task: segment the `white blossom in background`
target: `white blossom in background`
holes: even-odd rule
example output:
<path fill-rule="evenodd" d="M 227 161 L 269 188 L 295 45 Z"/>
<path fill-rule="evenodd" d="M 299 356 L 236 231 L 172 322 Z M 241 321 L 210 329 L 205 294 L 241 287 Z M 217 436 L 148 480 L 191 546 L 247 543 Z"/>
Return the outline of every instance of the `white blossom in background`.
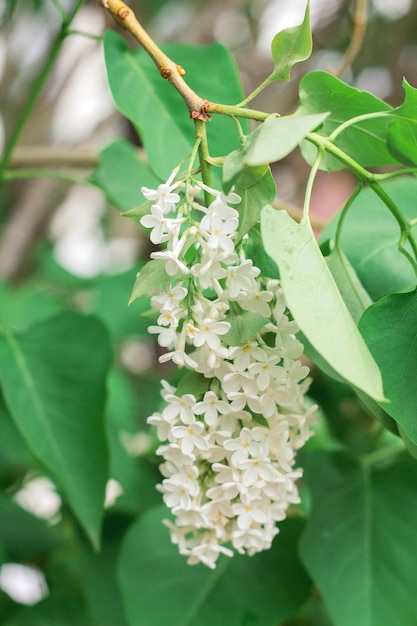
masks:
<path fill-rule="evenodd" d="M 244 244 L 235 245 L 240 213 L 232 206 L 241 200 L 235 192 L 226 195 L 201 183 L 177 182 L 175 172 L 156 190 L 142 188 L 143 195 L 152 203 L 149 213 L 141 219 L 142 226 L 149 229 L 152 242 L 163 246 L 150 257 L 164 262 L 165 274 L 151 290 L 151 302 L 158 315 L 157 324 L 148 328 L 165 352 L 159 359 L 189 370 L 178 391 L 163 380 L 163 409 L 147 419 L 156 429 L 161 445 L 156 452 L 164 459 L 160 469 L 164 478 L 158 487 L 175 520 L 166 521 L 172 540 L 191 565 L 200 562 L 213 569 L 220 554 L 232 556 L 234 550 L 251 555 L 268 548 L 278 531 L 277 523 L 285 518 L 288 507 L 300 502 L 296 482 L 303 473 L 295 467 L 295 453 L 312 434 L 311 427 L 315 420 L 315 407 L 305 408 L 304 394 L 308 386 L 308 368 L 299 360 L 304 348 L 296 337 L 297 325 L 289 317 L 283 292 L 277 280 L 265 279 L 244 252 Z M 214 198 L 208 207 L 196 199 L 202 189 Z"/>

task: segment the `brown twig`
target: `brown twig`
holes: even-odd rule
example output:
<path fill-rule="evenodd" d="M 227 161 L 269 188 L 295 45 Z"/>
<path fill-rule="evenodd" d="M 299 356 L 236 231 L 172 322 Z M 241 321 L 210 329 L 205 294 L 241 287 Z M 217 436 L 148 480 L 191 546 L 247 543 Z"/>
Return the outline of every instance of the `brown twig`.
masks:
<path fill-rule="evenodd" d="M 102 4 L 110 13 L 116 22 L 123 28 L 129 31 L 142 46 L 155 63 L 162 77 L 169 81 L 177 91 L 181 94 L 192 118 L 207 119 L 207 114 L 204 113 L 205 100 L 196 94 L 182 78 L 185 73 L 184 69 L 169 58 L 156 44 L 144 29 L 138 21 L 132 9 L 125 4 L 122 0 L 102 0 Z"/>
<path fill-rule="evenodd" d="M 356 0 L 352 18 L 353 22 L 353 30 L 350 43 L 335 73 L 335 75 L 339 77 L 343 75 L 345 71 L 349 68 L 361 49 L 366 29 L 370 0 Z"/>
<path fill-rule="evenodd" d="M 46 227 L 55 208 L 64 197 L 68 190 L 67 185 L 52 180 L 35 180 L 26 186 L 16 204 L 9 220 L 3 230 L 0 242 L 0 278 L 5 281 L 11 282 L 19 279 L 26 271 L 31 261 L 32 255 L 40 237 L 44 235 Z"/>
<path fill-rule="evenodd" d="M 9 169 L 27 168 L 62 168 L 91 169 L 97 166 L 99 162 L 98 153 L 96 149 L 87 147 L 54 146 L 46 145 L 17 146 L 14 152 L 11 161 L 9 165 Z M 144 159 L 144 150 L 138 147 L 137 152 L 139 157 Z"/>
<path fill-rule="evenodd" d="M 15 150 L 9 165 L 9 169 L 32 167 L 44 167 L 61 168 L 59 167 L 90 169 L 94 167 L 98 164 L 98 158 L 97 151 L 91 148 L 78 148 L 42 145 L 36 146 L 18 146 Z"/>
<path fill-rule="evenodd" d="M 225 105 L 210 102 L 202 98 L 192 90 L 183 78 L 185 70 L 168 57 L 157 45 L 139 23 L 132 9 L 121 0 L 101 0 L 103 5 L 121 27 L 130 32 L 133 36 L 142 46 L 155 63 L 162 77 L 169 81 L 182 97 L 190 113 L 190 118 L 209 122 L 211 114 L 220 114 L 253 119 L 262 122 L 268 117 L 268 113 L 252 110 L 245 107 Z"/>

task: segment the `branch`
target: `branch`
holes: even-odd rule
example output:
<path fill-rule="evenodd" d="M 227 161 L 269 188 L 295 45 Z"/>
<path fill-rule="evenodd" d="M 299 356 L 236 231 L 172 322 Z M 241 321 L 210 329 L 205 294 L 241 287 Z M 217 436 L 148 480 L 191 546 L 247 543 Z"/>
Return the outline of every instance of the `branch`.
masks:
<path fill-rule="evenodd" d="M 0 241 L 0 279 L 9 282 L 15 281 L 22 277 L 30 266 L 34 251 L 41 236 L 44 236 L 47 225 L 54 210 L 67 194 L 68 186 L 54 181 L 39 179 L 24 187 L 24 191 L 14 208 L 9 220 L 3 229 Z"/>
<path fill-rule="evenodd" d="M 210 114 L 221 114 L 238 117 L 244 117 L 263 122 L 269 115 L 265 113 L 237 106 L 224 105 L 210 102 L 202 98 L 192 90 L 183 78 L 186 72 L 163 52 L 143 28 L 137 19 L 132 9 L 121 0 L 101 0 L 102 5 L 108 10 L 116 22 L 124 29 L 131 33 L 152 59 L 157 67 L 162 77 L 169 81 L 182 97 L 190 113 L 190 118 L 205 121 L 210 121 Z"/>
<path fill-rule="evenodd" d="M 198 117 L 203 114 L 203 110 L 205 101 L 193 91 L 183 79 L 185 72 L 183 68 L 172 61 L 157 45 L 144 29 L 138 21 L 132 9 L 125 4 L 122 0 L 102 0 L 102 4 L 110 13 L 116 22 L 124 29 L 130 32 L 133 36 L 142 46 L 155 63 L 162 77 L 169 81 L 173 86 L 181 95 L 190 112 L 191 117 Z"/>
<path fill-rule="evenodd" d="M 57 168 L 64 167 L 90 169 L 94 167 L 98 164 L 97 150 L 90 148 L 78 148 L 43 145 L 38 146 L 18 146 L 14 151 L 9 165 L 9 169 L 23 168 L 30 167 L 30 168 L 39 167 Z"/>
<path fill-rule="evenodd" d="M 362 45 L 365 34 L 370 0 L 356 0 L 353 16 L 353 22 L 354 26 L 350 43 L 335 73 L 335 75 L 339 77 L 343 75 L 345 71 L 349 68 L 359 52 Z"/>

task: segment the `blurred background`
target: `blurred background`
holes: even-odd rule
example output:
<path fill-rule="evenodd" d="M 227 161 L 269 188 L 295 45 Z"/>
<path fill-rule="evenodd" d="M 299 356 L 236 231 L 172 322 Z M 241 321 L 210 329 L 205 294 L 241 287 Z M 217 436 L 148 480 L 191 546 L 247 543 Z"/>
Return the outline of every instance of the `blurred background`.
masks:
<path fill-rule="evenodd" d="M 117 360 L 109 382 L 108 429 L 112 460 L 112 478 L 108 486 L 108 506 L 117 511 L 105 532 L 114 537 L 126 527 L 125 519 L 160 499 L 152 485 L 158 478 L 155 463 L 146 459 L 154 444 L 144 425 L 158 403 L 161 372 L 153 342 L 146 335 L 147 320 L 140 317 L 141 303 L 126 307 L 138 266 L 147 253 L 147 243 L 135 224 L 119 214 L 98 189 L 84 180 L 98 163 L 98 153 L 112 140 L 125 137 L 141 149 L 137 134 L 115 109 L 107 82 L 101 38 L 106 28 L 119 29 L 96 0 L 84 2 L 76 18 L 28 120 L 21 118 L 43 66 L 53 55 L 53 43 L 60 25 L 60 11 L 71 11 L 72 0 L 0 0 L 0 154 L 21 122 L 25 122 L 7 168 L 0 192 L 0 316 L 20 332 L 51 314 L 66 308 L 95 313 L 104 320 L 111 332 Z M 349 84 L 370 92 L 396 106 L 403 100 L 402 78 L 417 87 L 417 0 L 372 0 L 368 3 L 345 0 L 310 0 L 314 50 L 309 60 L 292 68 L 292 82 L 272 84 L 251 103 L 254 108 L 286 114 L 296 110 L 299 78 L 308 71 L 319 69 L 337 73 Z M 186 0 L 182 1 L 132 0 L 131 5 L 140 21 L 158 43 L 171 42 L 206 44 L 216 40 L 229 47 L 240 69 L 245 93 L 249 93 L 272 71 L 270 44 L 276 32 L 302 22 L 306 0 Z M 33 470 L 33 460 L 5 415 L 0 424 L 0 484 L 20 506 L 56 525 L 61 518 L 59 498 L 50 480 Z M 318 175 L 312 199 L 312 213 L 318 230 L 343 203 L 354 185 L 349 173 L 337 172 Z M 40 571 L 8 563 L 0 571 L 0 589 L 14 601 L 31 605 L 49 593 Z M 308 167 L 297 152 L 274 167 L 279 199 L 296 210 L 302 203 Z M 354 32 L 360 38 L 365 30 L 360 52 L 349 67 L 340 68 Z M 334 402 L 354 420 L 360 419 L 358 405 L 336 391 Z M 359 19 L 367 6 L 366 30 Z"/>

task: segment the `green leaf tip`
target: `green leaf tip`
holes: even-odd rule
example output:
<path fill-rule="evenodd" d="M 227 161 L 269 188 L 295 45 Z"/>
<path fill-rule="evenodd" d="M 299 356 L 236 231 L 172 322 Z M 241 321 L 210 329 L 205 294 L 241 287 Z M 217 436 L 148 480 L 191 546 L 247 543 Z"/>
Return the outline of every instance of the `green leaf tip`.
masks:
<path fill-rule="evenodd" d="M 312 39 L 310 23 L 310 3 L 307 2 L 305 13 L 302 23 L 294 27 L 285 29 L 276 35 L 273 40 L 271 45 L 272 55 L 274 63 L 274 69 L 270 77 L 270 81 L 277 80 L 290 80 L 290 71 L 294 65 L 309 58 L 312 51 Z"/>

